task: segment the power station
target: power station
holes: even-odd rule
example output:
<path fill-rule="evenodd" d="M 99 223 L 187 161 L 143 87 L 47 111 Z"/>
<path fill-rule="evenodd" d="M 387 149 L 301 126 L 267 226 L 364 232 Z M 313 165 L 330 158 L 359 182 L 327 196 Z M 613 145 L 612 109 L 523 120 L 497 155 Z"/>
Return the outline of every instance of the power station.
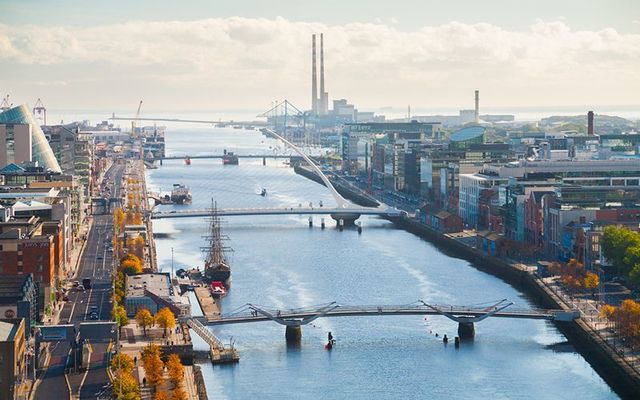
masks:
<path fill-rule="evenodd" d="M 323 34 L 324 33 L 320 33 L 320 93 L 318 98 L 317 72 L 316 57 L 317 57 L 316 44 L 316 34 L 312 34 L 312 100 L 311 104 L 312 114 L 318 116 L 328 115 L 329 108 L 328 107 L 328 94 L 325 89 L 324 68 Z"/>

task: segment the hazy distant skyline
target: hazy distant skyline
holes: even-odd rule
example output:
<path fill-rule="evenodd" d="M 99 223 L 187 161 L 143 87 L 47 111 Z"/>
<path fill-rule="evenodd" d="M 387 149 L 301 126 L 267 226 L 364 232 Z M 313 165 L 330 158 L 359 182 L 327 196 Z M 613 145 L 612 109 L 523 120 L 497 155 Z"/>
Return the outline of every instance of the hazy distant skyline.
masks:
<path fill-rule="evenodd" d="M 310 108 L 311 33 L 325 33 L 325 74 L 330 100 L 346 98 L 362 110 L 411 105 L 417 109 L 472 108 L 474 88 L 481 90 L 481 105 L 489 107 L 511 106 L 640 105 L 640 6 L 633 1 L 556 2 L 545 0 L 535 2 L 481 1 L 368 1 L 234 1 L 147 2 L 133 1 L 86 2 L 77 0 L 45 1 L 0 2 L 0 96 L 10 93 L 13 102 L 32 102 L 40 96 L 48 107 L 88 109 L 134 109 L 142 98 L 147 109 L 267 109 L 273 100 L 287 98 L 302 109 Z"/>

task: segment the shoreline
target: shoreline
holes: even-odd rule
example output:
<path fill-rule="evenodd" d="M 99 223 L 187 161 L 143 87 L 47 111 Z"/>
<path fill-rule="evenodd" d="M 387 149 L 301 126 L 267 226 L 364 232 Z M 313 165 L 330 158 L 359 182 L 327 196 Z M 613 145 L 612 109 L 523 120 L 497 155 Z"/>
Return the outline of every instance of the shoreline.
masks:
<path fill-rule="evenodd" d="M 506 260 L 484 254 L 476 249 L 466 245 L 445 234 L 440 233 L 417 221 L 404 217 L 386 218 L 397 227 L 422 238 L 431 243 L 444 253 L 450 256 L 468 261 L 472 267 L 496 277 L 519 290 L 535 304 L 547 308 L 572 309 L 560 298 L 540 279 L 528 271 L 510 263 Z M 632 368 L 588 325 L 581 319 L 566 323 L 554 322 L 554 326 L 561 332 L 616 394 L 623 398 L 635 399 L 640 391 L 640 374 Z M 369 206 L 366 195 L 351 188 L 341 185 L 335 188 L 341 195 L 357 204 Z M 296 173 L 319 184 L 323 184 L 315 172 L 301 166 L 293 168 Z"/>

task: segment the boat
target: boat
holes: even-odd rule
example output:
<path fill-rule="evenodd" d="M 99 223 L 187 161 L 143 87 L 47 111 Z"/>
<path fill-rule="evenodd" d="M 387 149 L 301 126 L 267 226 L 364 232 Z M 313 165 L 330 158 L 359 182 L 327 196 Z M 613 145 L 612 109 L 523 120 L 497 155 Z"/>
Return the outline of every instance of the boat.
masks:
<path fill-rule="evenodd" d="M 238 160 L 238 156 L 236 155 L 232 152 L 227 152 L 225 149 L 224 154 L 222 159 L 223 161 L 223 165 L 237 165 L 239 164 Z"/>
<path fill-rule="evenodd" d="M 217 208 L 214 202 L 211 209 L 210 226 L 209 235 L 205 237 L 208 242 L 208 246 L 201 248 L 205 254 L 204 271 L 203 281 L 210 284 L 214 282 L 220 282 L 225 288 L 229 288 L 231 280 L 231 270 L 227 260 L 226 253 L 233 250 L 229 247 L 224 245 L 224 241 L 229 239 L 221 235 L 221 220 L 217 212 Z"/>
<path fill-rule="evenodd" d="M 189 156 L 186 156 L 184 160 L 185 165 L 191 165 L 191 160 Z"/>
<path fill-rule="evenodd" d="M 267 193 L 267 192 L 266 188 L 262 188 L 262 190 L 260 194 L 261 196 L 266 197 Z"/>
<path fill-rule="evenodd" d="M 218 281 L 213 281 L 210 286 L 210 290 L 212 295 L 215 299 L 219 299 L 223 297 L 227 294 L 227 290 L 222 282 Z"/>
<path fill-rule="evenodd" d="M 192 197 L 190 190 L 187 186 L 180 184 L 174 184 L 171 192 L 170 199 L 172 203 L 179 204 L 186 204 L 191 203 Z"/>

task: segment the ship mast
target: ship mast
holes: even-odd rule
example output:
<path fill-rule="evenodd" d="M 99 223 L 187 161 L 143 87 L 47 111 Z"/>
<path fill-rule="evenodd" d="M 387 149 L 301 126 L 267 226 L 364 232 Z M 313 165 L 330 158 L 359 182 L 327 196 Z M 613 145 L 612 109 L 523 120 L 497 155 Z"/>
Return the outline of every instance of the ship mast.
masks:
<path fill-rule="evenodd" d="M 234 251 L 229 247 L 223 245 L 223 242 L 228 240 L 228 237 L 221 234 L 221 219 L 217 211 L 217 203 L 212 199 L 211 213 L 209 218 L 210 222 L 209 235 L 204 237 L 208 243 L 208 247 L 202 247 L 201 249 L 205 255 L 205 269 L 210 267 L 214 268 L 222 264 L 227 264 L 225 253 L 228 251 Z"/>

